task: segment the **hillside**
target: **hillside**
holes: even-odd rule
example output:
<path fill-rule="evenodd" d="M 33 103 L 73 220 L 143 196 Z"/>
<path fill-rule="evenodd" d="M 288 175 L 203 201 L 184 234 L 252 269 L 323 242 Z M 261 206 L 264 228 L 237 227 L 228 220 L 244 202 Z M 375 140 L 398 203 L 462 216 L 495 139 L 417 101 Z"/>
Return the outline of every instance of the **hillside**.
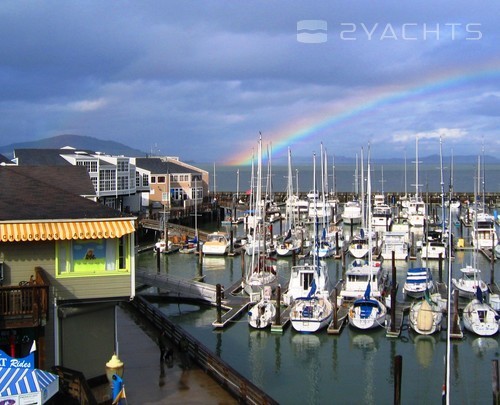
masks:
<path fill-rule="evenodd" d="M 118 142 L 103 140 L 87 136 L 73 135 L 61 135 L 29 142 L 15 143 L 8 145 L 0 146 L 0 154 L 12 158 L 15 149 L 58 149 L 66 146 L 70 146 L 79 149 L 90 150 L 96 152 L 100 152 L 112 155 L 122 155 L 132 157 L 145 157 L 147 153 L 129 147 Z"/>

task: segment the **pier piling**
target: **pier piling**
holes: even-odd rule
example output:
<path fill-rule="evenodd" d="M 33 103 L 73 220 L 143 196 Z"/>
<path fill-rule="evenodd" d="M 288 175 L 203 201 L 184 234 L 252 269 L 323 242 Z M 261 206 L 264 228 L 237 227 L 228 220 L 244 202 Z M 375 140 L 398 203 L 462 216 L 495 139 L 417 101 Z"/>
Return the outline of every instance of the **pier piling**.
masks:
<path fill-rule="evenodd" d="M 392 254 L 392 264 L 391 287 L 391 324 L 390 329 L 392 333 L 396 333 L 396 291 L 397 293 L 396 284 L 396 273 L 395 256 L 395 252 L 393 249 Z"/>
<path fill-rule="evenodd" d="M 442 272 L 443 274 L 443 258 L 442 253 L 439 253 L 438 266 L 438 277 L 439 283 L 442 283 L 443 281 Z"/>
<path fill-rule="evenodd" d="M 274 325 L 280 325 L 281 323 L 281 287 L 282 286 L 278 285 L 276 291 L 276 313 Z"/>
<path fill-rule="evenodd" d="M 221 306 L 222 298 L 222 290 L 221 285 L 220 283 L 216 285 L 216 297 L 217 317 L 217 323 L 221 323 L 222 310 Z"/>
<path fill-rule="evenodd" d="M 159 248 L 155 248 L 156 254 L 156 258 L 157 272 L 159 275 L 160 271 L 160 250 Z"/>

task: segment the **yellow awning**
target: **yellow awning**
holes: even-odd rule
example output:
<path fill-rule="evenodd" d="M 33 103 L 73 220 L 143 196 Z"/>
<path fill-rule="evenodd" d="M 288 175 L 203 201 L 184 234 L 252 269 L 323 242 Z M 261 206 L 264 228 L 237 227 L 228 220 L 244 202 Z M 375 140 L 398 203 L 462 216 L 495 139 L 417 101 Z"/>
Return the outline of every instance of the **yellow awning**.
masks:
<path fill-rule="evenodd" d="M 0 242 L 52 240 L 91 239 L 114 238 L 118 238 L 135 231 L 133 222 L 129 221 L 114 221 L 64 222 L 24 223 L 6 223 L 0 224 Z"/>

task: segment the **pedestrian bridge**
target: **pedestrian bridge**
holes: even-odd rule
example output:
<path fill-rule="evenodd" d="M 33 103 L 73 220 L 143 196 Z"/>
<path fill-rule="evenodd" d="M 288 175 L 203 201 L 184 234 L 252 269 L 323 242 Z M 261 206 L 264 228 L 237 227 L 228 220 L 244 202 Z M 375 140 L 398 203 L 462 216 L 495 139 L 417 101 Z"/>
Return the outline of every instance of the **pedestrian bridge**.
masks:
<path fill-rule="evenodd" d="M 136 271 L 136 282 L 154 287 L 157 287 L 165 291 L 168 296 L 175 298 L 184 298 L 205 301 L 211 304 L 216 304 L 216 286 L 192 280 L 188 280 L 164 274 L 149 273 L 144 271 Z"/>

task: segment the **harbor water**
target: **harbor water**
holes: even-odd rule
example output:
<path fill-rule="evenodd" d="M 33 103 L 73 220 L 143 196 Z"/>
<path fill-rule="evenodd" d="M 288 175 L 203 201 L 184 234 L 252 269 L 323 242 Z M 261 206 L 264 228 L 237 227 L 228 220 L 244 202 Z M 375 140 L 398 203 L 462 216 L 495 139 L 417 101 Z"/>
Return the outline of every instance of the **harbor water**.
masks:
<path fill-rule="evenodd" d="M 379 193 L 402 192 L 415 193 L 416 188 L 415 173 L 415 165 L 410 157 L 406 165 L 397 163 L 393 164 L 372 164 L 371 184 L 373 193 Z M 250 189 L 251 181 L 251 167 L 220 166 L 198 165 L 210 173 L 210 192 L 214 190 L 223 192 L 236 191 L 243 193 Z M 477 182 L 477 162 L 455 164 L 451 173 L 450 162 L 444 161 L 443 176 L 446 193 L 451 181 L 453 182 L 453 190 L 458 193 L 465 192 L 474 192 Z M 328 169 L 327 190 L 341 192 L 354 192 L 356 183 L 355 172 L 355 165 L 345 163 L 332 166 Z M 439 163 L 426 163 L 419 165 L 419 193 L 436 192 L 441 191 Z M 305 193 L 313 188 L 313 167 L 311 159 L 311 164 L 292 165 L 293 190 Z M 500 192 L 500 163 L 489 163 L 484 166 L 480 181 L 479 192 L 484 188 L 487 192 L 496 193 Z M 273 165 L 270 178 L 273 192 L 287 192 L 288 167 L 281 165 Z M 263 169 L 263 187 L 267 184 L 268 174 L 267 169 Z M 321 178 L 320 169 L 318 161 L 316 177 L 319 184 Z M 358 179 L 358 191 L 362 190 Z"/>
<path fill-rule="evenodd" d="M 273 333 L 269 330 L 255 330 L 249 327 L 245 314 L 223 329 L 217 329 L 212 326 L 217 317 L 217 310 L 209 306 L 181 303 L 164 302 L 157 304 L 169 319 L 182 327 L 238 371 L 282 404 L 317 404 L 326 403 L 349 404 L 385 404 L 393 402 L 394 378 L 394 356 L 402 355 L 402 403 L 409 404 L 425 403 L 429 404 L 440 403 L 445 375 L 446 329 L 433 336 L 420 336 L 411 331 L 405 318 L 400 338 L 387 338 L 384 327 L 366 332 L 353 329 L 346 324 L 340 335 L 330 335 L 324 330 L 315 334 L 299 334 L 289 324 L 282 333 Z M 498 335 L 486 338 L 464 331 L 464 339 L 451 341 L 451 404 L 477 404 L 492 403 L 492 360 L 499 358 Z M 242 277 L 242 257 L 204 257 L 200 268 L 198 255 L 176 253 L 161 256 L 159 273 L 191 279 L 202 275 L 206 283 L 230 286 Z M 423 265 L 417 260 L 397 261 L 398 301 L 405 301 L 402 288 L 408 268 Z M 451 267 L 452 277 L 459 277 L 460 268 L 473 263 L 472 250 L 456 251 Z M 137 256 L 137 271 L 157 272 L 156 256 L 150 250 Z M 329 258 L 327 262 L 331 279 L 335 282 L 343 278 L 342 260 Z M 484 281 L 489 282 L 491 277 L 491 263 L 479 253 L 476 257 Z M 277 259 L 278 271 L 283 283 L 289 278 L 291 259 Z M 438 261 L 430 261 L 426 263 L 432 270 L 434 280 L 438 280 Z M 445 283 L 449 266 L 445 261 L 443 265 L 443 278 Z M 462 227 L 462 234 L 457 236 L 467 239 L 469 230 Z M 390 272 L 391 263 L 385 262 L 383 267 Z M 141 293 L 155 292 L 152 288 Z M 244 232 L 240 225 L 238 232 Z M 461 230 L 455 227 L 455 234 Z"/>

